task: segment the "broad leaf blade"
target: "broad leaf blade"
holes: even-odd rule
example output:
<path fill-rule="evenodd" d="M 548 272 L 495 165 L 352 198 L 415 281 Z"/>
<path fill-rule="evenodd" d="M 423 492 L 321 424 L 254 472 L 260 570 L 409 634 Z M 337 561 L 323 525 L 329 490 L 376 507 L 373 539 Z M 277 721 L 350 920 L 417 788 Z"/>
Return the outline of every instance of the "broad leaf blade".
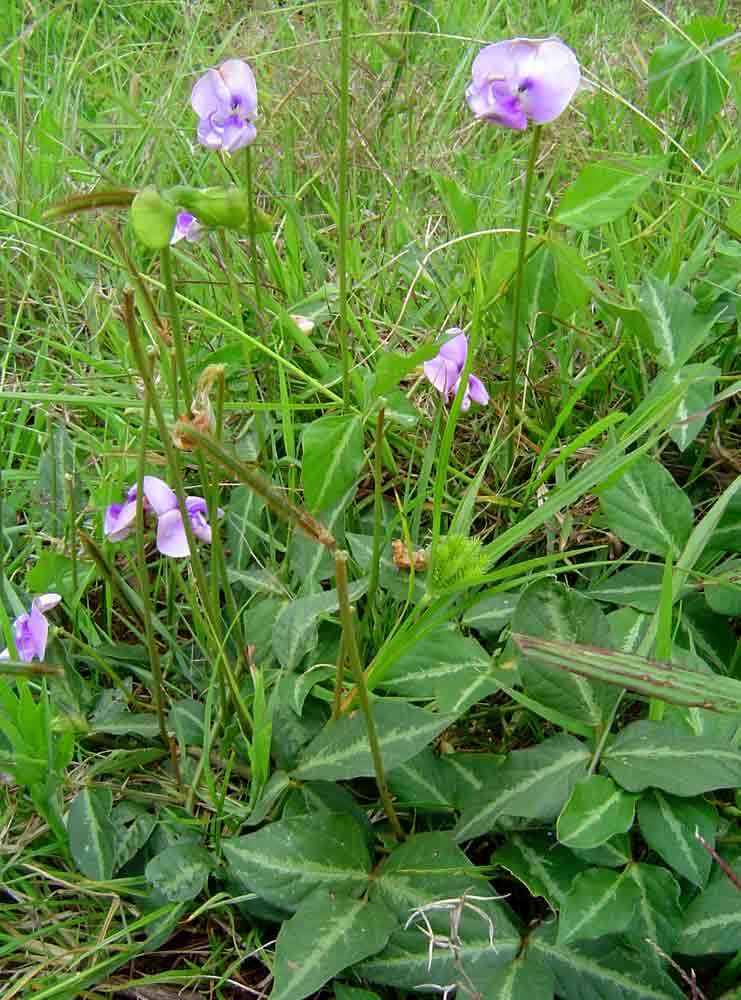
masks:
<path fill-rule="evenodd" d="M 576 878 L 562 905 L 557 938 L 559 944 L 567 944 L 573 941 L 590 939 L 620 933 L 628 927 L 639 900 L 639 892 L 634 882 L 628 880 L 625 872 L 595 868 L 583 873 Z"/>
<path fill-rule="evenodd" d="M 617 834 L 626 832 L 633 824 L 635 808 L 635 796 L 629 795 L 616 786 L 611 779 L 595 773 L 577 784 L 559 817 L 557 827 L 559 841 L 570 848 L 587 849 L 599 846 Z"/>
<path fill-rule="evenodd" d="M 638 818 L 642 836 L 652 850 L 677 872 L 695 885 L 701 887 L 706 883 L 712 864 L 712 857 L 695 836 L 696 830 L 714 848 L 717 825 L 717 817 L 712 806 L 703 800 L 688 800 L 669 796 L 654 788 L 643 795 L 638 805 Z"/>
<path fill-rule="evenodd" d="M 741 947 L 741 891 L 722 870 L 717 868 L 707 888 L 693 900 L 685 912 L 682 932 L 675 949 L 681 954 L 701 956 L 735 952 Z M 741 878 L 741 862 L 737 861 L 732 865 L 737 878 Z"/>
<path fill-rule="evenodd" d="M 623 163 L 594 163 L 586 166 L 563 196 L 555 216 L 557 223 L 581 230 L 587 230 L 613 221 L 625 213 L 641 196 L 666 167 L 666 159 L 661 156 L 638 156 Z"/>
<path fill-rule="evenodd" d="M 98 881 L 105 881 L 111 878 L 114 870 L 116 832 L 111 820 L 112 794 L 110 790 L 87 786 L 80 790 L 71 803 L 67 827 L 72 855 L 80 871 L 89 878 Z"/>
<path fill-rule="evenodd" d="M 307 426 L 303 433 L 303 455 L 302 474 L 306 504 L 313 513 L 331 506 L 339 500 L 356 481 L 364 463 L 362 419 L 353 415 L 331 415 L 320 418 Z"/>
<path fill-rule="evenodd" d="M 174 844 L 158 854 L 148 862 L 145 871 L 146 878 L 152 884 L 171 902 L 183 902 L 194 899 L 203 890 L 213 865 L 211 857 L 204 848 L 196 844 Z"/>

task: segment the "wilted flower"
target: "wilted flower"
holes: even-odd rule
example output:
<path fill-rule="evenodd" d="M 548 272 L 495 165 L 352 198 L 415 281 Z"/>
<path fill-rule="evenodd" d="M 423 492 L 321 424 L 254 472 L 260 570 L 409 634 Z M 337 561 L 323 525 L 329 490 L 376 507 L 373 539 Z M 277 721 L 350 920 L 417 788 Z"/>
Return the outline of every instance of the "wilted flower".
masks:
<path fill-rule="evenodd" d="M 579 87 L 581 76 L 578 62 L 572 50 L 557 38 L 539 39 L 518 38 L 489 45 L 480 51 L 473 63 L 472 72 L 473 79 L 466 92 L 466 99 L 471 110 L 478 118 L 518 130 L 525 130 L 529 119 L 539 124 L 550 122 L 563 112 Z"/>
<path fill-rule="evenodd" d="M 188 242 L 198 242 L 203 236 L 205 231 L 203 226 L 199 222 L 194 215 L 188 212 L 178 212 L 174 228 L 170 240 L 170 244 L 173 245 L 184 239 Z"/>
<path fill-rule="evenodd" d="M 136 516 L 136 506 L 137 488 L 135 484 L 127 492 L 125 501 L 121 503 L 112 503 L 107 507 L 104 517 L 104 534 L 111 541 L 115 542 L 122 541 L 128 537 L 133 530 Z"/>
<path fill-rule="evenodd" d="M 187 537 L 176 495 L 164 481 L 154 476 L 145 476 L 143 480 L 144 495 L 150 507 L 158 517 L 156 544 L 158 550 L 165 555 L 181 558 L 190 555 Z M 205 543 L 210 543 L 212 539 L 212 531 L 207 519 L 207 504 L 205 499 L 200 497 L 186 497 L 186 508 L 194 536 Z M 218 516 L 223 517 L 223 511 L 219 508 Z"/>
<path fill-rule="evenodd" d="M 253 121 L 257 113 L 257 94 L 255 77 L 249 65 L 242 60 L 232 59 L 226 61 L 217 69 L 210 69 L 194 85 L 191 95 L 191 104 L 199 119 L 197 134 L 200 143 L 211 149 L 219 149 L 229 154 L 244 147 L 254 140 L 256 131 Z"/>
<path fill-rule="evenodd" d="M 446 402 L 457 393 L 460 379 L 466 360 L 468 349 L 468 341 L 466 335 L 458 328 L 454 327 L 447 331 L 448 335 L 455 334 L 443 344 L 437 356 L 431 360 L 424 363 L 424 374 L 431 383 L 443 396 Z M 488 403 L 489 397 L 484 385 L 475 375 L 471 374 L 468 379 L 468 384 L 460 406 L 463 411 L 468 411 L 472 400 L 484 406 Z"/>
<path fill-rule="evenodd" d="M 16 618 L 13 624 L 13 632 L 17 651 L 20 660 L 29 662 L 36 658 L 42 660 L 44 656 L 48 637 L 48 623 L 45 617 L 45 613 L 55 607 L 61 600 L 61 595 L 54 593 L 49 593 L 33 599 L 30 612 L 22 614 Z M 0 653 L 0 659 L 8 659 L 10 654 L 7 648 Z"/>

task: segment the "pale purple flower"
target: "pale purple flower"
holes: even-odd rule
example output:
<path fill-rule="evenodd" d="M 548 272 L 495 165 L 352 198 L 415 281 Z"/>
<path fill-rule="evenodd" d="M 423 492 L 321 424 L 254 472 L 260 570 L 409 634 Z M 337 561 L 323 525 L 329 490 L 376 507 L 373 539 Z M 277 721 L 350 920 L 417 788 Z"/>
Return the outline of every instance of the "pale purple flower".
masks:
<path fill-rule="evenodd" d="M 446 403 L 457 393 L 462 372 L 465 365 L 468 351 L 468 341 L 466 335 L 459 328 L 455 327 L 446 331 L 446 335 L 454 335 L 444 342 L 436 357 L 424 363 L 424 374 L 431 383 L 443 396 Z M 463 412 L 468 411 L 472 401 L 485 406 L 490 399 L 482 382 L 472 373 L 468 378 L 468 383 L 460 405 Z"/>
<path fill-rule="evenodd" d="M 539 39 L 518 38 L 488 45 L 477 54 L 472 67 L 472 81 L 466 91 L 466 100 L 471 110 L 478 118 L 513 129 L 525 130 L 529 119 L 540 125 L 552 121 L 564 111 L 579 87 L 581 76 L 579 64 L 573 51 L 557 38 Z"/>
<path fill-rule="evenodd" d="M 242 60 L 233 59 L 225 61 L 218 69 L 210 69 L 194 85 L 191 95 L 191 104 L 199 119 L 197 134 L 199 142 L 210 149 L 219 149 L 226 153 L 232 153 L 246 146 L 254 140 L 256 131 L 253 121 L 257 114 L 257 94 L 255 77 L 249 65 Z"/>
<path fill-rule="evenodd" d="M 135 484 L 129 490 L 123 503 L 112 503 L 107 507 L 104 517 L 104 534 L 111 541 L 116 542 L 121 541 L 128 537 L 134 529 L 136 514 L 136 505 L 137 489 Z"/>
<path fill-rule="evenodd" d="M 174 245 L 184 239 L 188 242 L 196 242 L 202 239 L 205 232 L 204 228 L 194 215 L 188 212 L 178 212 L 174 229 L 170 241 L 170 245 Z"/>
<path fill-rule="evenodd" d="M 176 495 L 164 481 L 154 476 L 145 476 L 143 482 L 144 495 L 150 507 L 158 517 L 156 541 L 157 548 L 162 554 L 178 558 L 186 557 L 190 555 L 187 537 Z M 207 519 L 207 503 L 202 497 L 186 497 L 186 508 L 194 536 L 205 543 L 210 543 L 212 539 L 212 531 Z M 224 511 L 218 508 L 218 517 L 223 517 Z"/>
<path fill-rule="evenodd" d="M 48 593 L 35 598 L 32 603 L 30 612 L 24 613 L 17 617 L 13 624 L 13 633 L 19 660 L 29 662 L 36 658 L 43 661 L 47 643 L 49 626 L 44 614 L 55 607 L 61 600 L 61 595 L 54 593 Z M 0 654 L 0 660 L 9 658 L 9 650 L 5 649 Z"/>

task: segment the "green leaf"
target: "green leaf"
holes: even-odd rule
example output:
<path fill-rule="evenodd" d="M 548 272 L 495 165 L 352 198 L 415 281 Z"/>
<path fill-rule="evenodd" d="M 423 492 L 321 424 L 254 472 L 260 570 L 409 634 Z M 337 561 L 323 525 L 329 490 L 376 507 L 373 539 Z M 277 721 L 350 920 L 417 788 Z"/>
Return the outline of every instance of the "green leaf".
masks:
<path fill-rule="evenodd" d="M 292 917 L 283 924 L 277 938 L 274 969 L 274 983 L 270 1000 L 300 1000 L 315 993 L 330 979 L 346 968 L 380 951 L 386 944 L 397 923 L 396 919 L 381 903 L 357 899 L 342 892 L 321 887 L 315 890 L 301 902 Z"/>
<path fill-rule="evenodd" d="M 564 194 L 555 215 L 555 222 L 580 230 L 586 230 L 614 221 L 626 212 L 641 196 L 664 170 L 667 162 L 664 156 L 636 156 L 625 162 L 601 162 L 587 165 Z"/>
<path fill-rule="evenodd" d="M 330 507 L 340 499 L 358 479 L 365 460 L 363 445 L 363 427 L 361 418 L 353 415 L 329 415 L 318 419 L 307 426 L 303 433 L 303 454 L 302 473 L 306 506 L 314 512 Z"/>
<path fill-rule="evenodd" d="M 381 1000 L 376 993 L 362 989 L 337 984 L 334 986 L 335 994 L 335 1000 Z"/>
<path fill-rule="evenodd" d="M 638 863 L 629 866 L 625 874 L 637 887 L 639 896 L 634 916 L 628 931 L 628 936 L 640 948 L 647 940 L 656 944 L 667 954 L 672 954 L 682 923 L 682 911 L 680 905 L 680 888 L 678 883 L 666 869 L 648 864 Z"/>
<path fill-rule="evenodd" d="M 547 966 L 535 961 L 526 953 L 510 963 L 495 970 L 491 976 L 482 995 L 489 1000 L 552 1000 L 555 988 L 555 980 L 552 972 Z"/>
<path fill-rule="evenodd" d="M 451 625 L 444 625 L 430 632 L 396 661 L 379 686 L 394 694 L 414 698 L 433 698 L 436 684 L 449 676 L 456 681 L 472 667 L 480 671 L 488 671 L 491 657 L 475 639 L 463 636 L 457 628 Z"/>
<path fill-rule="evenodd" d="M 671 794 L 688 797 L 723 788 L 734 788 L 741 785 L 741 750 L 728 744 L 714 743 L 683 734 L 667 723 L 650 721 L 640 721 L 628 725 L 617 737 L 602 758 L 604 765 L 615 780 L 626 789 L 637 793 L 649 787 L 656 787 Z"/>
<path fill-rule="evenodd" d="M 529 950 L 554 973 L 556 984 L 556 995 L 564 1000 L 683 1000 L 684 994 L 662 970 L 646 960 L 646 952 L 614 944 L 614 937 L 603 941 L 587 941 L 568 947 L 555 943 L 556 929 L 553 924 L 540 926 L 529 939 Z"/>
<path fill-rule="evenodd" d="M 380 900 L 394 913 L 401 924 L 406 922 L 411 913 L 437 900 L 462 898 L 468 893 L 485 899 L 475 899 L 475 905 L 492 921 L 494 938 L 511 936 L 515 930 L 504 909 L 496 900 L 495 894 L 488 880 L 478 873 L 474 865 L 454 842 L 449 832 L 432 832 L 414 835 L 395 849 L 382 865 L 371 886 L 371 897 Z M 462 936 L 475 935 L 487 929 L 487 921 L 475 912 L 463 907 L 459 927 Z M 442 933 L 449 927 L 450 911 L 440 909 L 425 911 L 433 931 Z"/>
<path fill-rule="evenodd" d="M 472 794 L 463 811 L 455 831 L 456 840 L 461 841 L 470 839 L 491 830 L 500 816 L 507 815 L 544 820 L 553 819 L 560 811 L 578 780 L 585 775 L 591 755 L 587 746 L 567 734 L 546 739 L 536 747 L 510 753 L 505 763 L 495 770 L 490 781 L 478 792 Z"/>
<path fill-rule="evenodd" d="M 401 807 L 413 806 L 428 811 L 452 812 L 454 805 L 451 787 L 455 780 L 455 775 L 444 759 L 438 756 L 429 748 L 425 748 L 419 754 L 395 768 L 386 775 L 389 787 Z"/>
<path fill-rule="evenodd" d="M 616 835 L 611 841 L 594 848 L 584 849 L 574 849 L 575 855 L 583 862 L 593 866 L 622 868 L 631 861 L 632 856 L 630 839 L 628 834 Z"/>
<path fill-rule="evenodd" d="M 213 866 L 212 858 L 206 849 L 197 844 L 189 843 L 174 843 L 148 861 L 145 871 L 146 880 L 153 885 L 171 902 L 184 902 L 194 899 L 204 888 Z"/>
<path fill-rule="evenodd" d="M 398 931 L 393 934 L 387 947 L 375 957 L 362 963 L 356 970 L 361 977 L 371 982 L 415 991 L 421 984 L 430 983 L 445 985 L 459 982 L 461 977 L 457 965 L 464 968 L 467 976 L 475 987 L 485 988 L 494 971 L 514 958 L 521 948 L 520 935 L 496 938 L 494 950 L 484 927 L 477 938 L 466 938 L 457 953 L 457 963 L 449 948 L 439 947 L 430 952 L 428 938 L 419 930 Z"/>
<path fill-rule="evenodd" d="M 710 608 L 716 613 L 733 617 L 741 615 L 741 559 L 728 559 L 718 566 L 714 571 L 713 577 L 705 580 L 705 598 Z"/>
<path fill-rule="evenodd" d="M 114 867 L 116 831 L 111 820 L 112 794 L 110 790 L 86 786 L 75 796 L 70 806 L 67 827 L 72 855 L 79 870 L 87 877 L 96 881 L 106 881 L 112 877 Z"/>
<path fill-rule="evenodd" d="M 288 670 L 293 670 L 301 661 L 305 655 L 318 645 L 318 622 L 324 617 L 338 611 L 339 601 L 336 590 L 329 590 L 292 600 L 283 607 L 276 618 L 272 636 L 272 644 L 273 650 L 280 664 Z M 353 582 L 349 587 L 350 600 L 355 601 L 367 591 L 368 579 Z"/>
<path fill-rule="evenodd" d="M 676 951 L 684 955 L 696 955 L 700 956 L 736 952 L 741 948 L 741 891 L 720 868 L 716 868 L 706 889 L 694 899 L 685 912 L 681 935 L 676 945 Z M 741 878 L 741 861 L 736 860 L 731 866 L 737 878 Z"/>
<path fill-rule="evenodd" d="M 480 633 L 486 638 L 497 636 L 511 620 L 519 598 L 519 593 L 495 594 L 478 601 L 469 610 L 465 612 L 461 620 L 464 625 Z"/>
<path fill-rule="evenodd" d="M 301 780 L 343 780 L 356 777 L 372 777 L 375 772 L 368 741 L 366 723 L 362 712 L 356 711 L 351 717 L 343 716 L 335 722 L 330 722 L 302 752 L 292 776 Z M 389 771 L 413 757 L 455 720 L 453 716 L 437 715 L 407 703 L 374 699 L 372 706 L 385 770 Z"/>
<path fill-rule="evenodd" d="M 624 472 L 618 481 L 600 493 L 600 504 L 609 529 L 623 541 L 643 551 L 664 557 L 669 554 L 677 561 L 693 529 L 693 507 L 687 494 L 677 486 L 670 474 L 659 462 L 647 456 L 641 456 Z"/>
<path fill-rule="evenodd" d="M 520 597 L 512 621 L 512 631 L 529 636 L 542 637 L 567 643 L 586 643 L 610 647 L 612 643 L 609 627 L 598 604 L 583 595 L 551 580 L 542 580 L 528 587 Z M 525 693 L 542 704 L 595 727 L 603 723 L 609 715 L 620 694 L 613 685 L 591 681 L 573 674 L 563 674 L 543 665 L 534 657 L 522 654 L 519 658 L 520 671 Z"/>
<path fill-rule="evenodd" d="M 576 876 L 585 870 L 586 864 L 569 850 L 554 841 L 553 837 L 544 833 L 513 833 L 491 857 L 491 865 L 503 867 L 526 886 L 532 896 L 542 896 L 555 912 L 559 909 Z"/>
<path fill-rule="evenodd" d="M 373 397 L 386 396 L 396 388 L 400 381 L 425 362 L 435 357 L 439 351 L 440 344 L 435 343 L 426 344 L 409 354 L 401 354 L 390 352 L 381 353 L 376 368 L 375 377 L 371 390 Z"/>
<path fill-rule="evenodd" d="M 708 415 L 711 411 L 715 396 L 715 384 L 722 373 L 719 367 L 708 364 L 685 365 L 673 375 L 670 381 L 676 385 L 684 384 L 687 388 L 679 403 L 671 425 L 668 430 L 668 434 L 682 452 L 694 441 L 705 425 Z M 657 379 L 654 385 L 658 391 L 663 391 L 662 379 Z"/>
<path fill-rule="evenodd" d="M 172 703 L 167 721 L 169 729 L 174 730 L 181 745 L 186 747 L 189 743 L 198 746 L 203 745 L 205 708 L 202 703 L 190 698 L 182 698 Z"/>
<path fill-rule="evenodd" d="M 652 613 L 656 611 L 659 605 L 664 567 L 658 563 L 645 562 L 627 567 L 614 573 L 606 579 L 592 586 L 588 592 L 590 597 L 597 600 L 634 608 L 644 612 Z M 684 593 L 689 593 L 690 589 L 686 588 Z"/>
<path fill-rule="evenodd" d="M 625 872 L 595 868 L 587 871 L 576 877 L 571 889 L 563 901 L 558 928 L 558 944 L 567 944 L 572 941 L 596 938 L 606 935 L 619 933 L 628 927 L 639 900 L 639 891 L 635 883 L 628 879 Z"/>
<path fill-rule="evenodd" d="M 669 796 L 654 788 L 643 795 L 638 803 L 638 816 L 641 833 L 648 846 L 678 873 L 698 887 L 702 887 L 707 880 L 712 864 L 712 857 L 695 836 L 695 830 L 699 832 L 710 845 L 714 847 L 717 824 L 717 816 L 712 806 L 703 800 L 686 800 Z"/>
<path fill-rule="evenodd" d="M 112 811 L 111 818 L 115 831 L 114 858 L 114 871 L 117 871 L 130 861 L 147 842 L 157 825 L 157 817 L 140 809 L 132 813 L 129 804 L 124 803 Z"/>
<path fill-rule="evenodd" d="M 224 841 L 224 853 L 231 873 L 243 885 L 269 902 L 293 910 L 314 888 L 361 893 L 367 886 L 371 862 L 364 830 L 352 817 L 328 813 L 319 813 L 310 817 L 304 816 L 274 822 L 256 832 Z"/>
<path fill-rule="evenodd" d="M 716 322 L 716 313 L 698 313 L 696 300 L 684 291 L 649 274 L 644 280 L 639 297 L 640 306 L 649 328 L 659 363 L 666 368 L 684 365 L 710 335 Z"/>
<path fill-rule="evenodd" d="M 617 787 L 609 777 L 593 774 L 577 784 L 559 817 L 557 825 L 557 833 L 559 841 L 569 847 L 587 849 L 601 845 L 615 835 L 629 830 L 633 823 L 636 797 L 627 794 Z"/>
<path fill-rule="evenodd" d="M 732 33 L 734 28 L 717 17 L 702 15 L 694 18 L 683 27 L 683 37 L 672 39 L 655 50 L 649 63 L 649 101 L 653 111 L 666 110 L 673 96 L 685 94 L 688 111 L 694 114 L 701 126 L 711 121 L 721 109 L 728 90 L 729 57 L 722 47 L 712 52 L 712 43 Z"/>

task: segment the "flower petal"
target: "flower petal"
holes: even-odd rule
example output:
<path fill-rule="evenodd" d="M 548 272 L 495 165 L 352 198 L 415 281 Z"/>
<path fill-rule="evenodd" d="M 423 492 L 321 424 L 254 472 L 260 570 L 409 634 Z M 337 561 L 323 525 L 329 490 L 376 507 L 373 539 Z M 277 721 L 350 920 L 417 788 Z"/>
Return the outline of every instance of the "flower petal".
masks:
<path fill-rule="evenodd" d="M 256 81 L 252 69 L 245 61 L 237 59 L 226 60 L 217 70 L 230 93 L 232 106 L 236 104 L 243 115 L 250 118 L 254 117 L 257 112 L 257 94 Z"/>
<path fill-rule="evenodd" d="M 468 351 L 468 340 L 465 334 L 460 328 L 454 327 L 445 332 L 447 337 L 452 334 L 456 334 L 442 344 L 438 355 L 456 364 L 459 374 L 465 364 Z"/>
<path fill-rule="evenodd" d="M 160 517 L 166 513 L 173 510 L 177 510 L 178 504 L 176 495 L 164 481 L 154 476 L 143 476 L 143 490 L 145 497 L 153 510 Z"/>
<path fill-rule="evenodd" d="M 197 130 L 197 138 L 200 143 L 210 149 L 221 149 L 221 135 L 220 131 L 213 123 L 211 116 L 199 119 Z"/>
<path fill-rule="evenodd" d="M 122 541 L 129 536 L 133 528 L 136 517 L 136 500 L 122 504 L 111 504 L 106 510 L 104 518 L 104 534 L 112 542 Z"/>
<path fill-rule="evenodd" d="M 547 123 L 558 117 L 568 105 L 579 87 L 581 76 L 579 64 L 573 51 L 559 40 L 554 38 L 545 40 L 539 43 L 537 55 L 530 70 L 520 81 L 521 97 L 522 106 L 530 118 L 537 123 Z"/>
<path fill-rule="evenodd" d="M 159 517 L 157 529 L 156 544 L 158 551 L 165 555 L 177 558 L 182 558 L 190 555 L 190 551 L 187 538 L 179 509 L 167 511 Z"/>
<path fill-rule="evenodd" d="M 212 530 L 205 516 L 201 513 L 195 513 L 190 516 L 191 526 L 193 532 L 196 538 L 205 543 L 210 544 L 212 540 Z"/>
<path fill-rule="evenodd" d="M 473 374 L 469 376 L 467 393 L 473 401 L 481 405 L 487 405 L 489 401 L 489 395 L 485 387 L 479 378 Z"/>
<path fill-rule="evenodd" d="M 456 364 L 438 354 L 436 357 L 424 363 L 423 368 L 425 375 L 432 385 L 447 398 L 453 390 L 459 376 L 459 371 Z"/>
<path fill-rule="evenodd" d="M 249 145 L 256 138 L 256 128 L 252 123 L 238 115 L 232 115 L 225 120 L 221 134 L 221 147 L 224 152 L 229 153 L 235 152 Z"/>
<path fill-rule="evenodd" d="M 195 216 L 187 212 L 179 212 L 176 217 L 176 223 L 169 243 L 173 245 L 184 239 L 188 242 L 195 242 L 201 239 L 204 234 L 204 228 L 198 221 Z"/>
<path fill-rule="evenodd" d="M 232 96 L 228 86 L 222 74 L 217 69 L 209 69 L 193 86 L 191 94 L 191 106 L 200 119 L 205 119 L 214 114 L 227 114 L 231 111 Z"/>
<path fill-rule="evenodd" d="M 45 613 L 57 606 L 62 600 L 61 595 L 54 593 L 47 593 L 35 598 L 32 603 L 32 608 L 36 607 L 40 612 Z"/>
<path fill-rule="evenodd" d="M 43 660 L 46 647 L 49 627 L 46 618 L 34 601 L 30 613 L 27 617 L 22 643 L 24 648 L 24 653 L 30 652 L 29 660 L 35 656 Z M 21 650 L 19 645 L 19 655 Z M 22 658 L 26 658 L 25 654 Z"/>

